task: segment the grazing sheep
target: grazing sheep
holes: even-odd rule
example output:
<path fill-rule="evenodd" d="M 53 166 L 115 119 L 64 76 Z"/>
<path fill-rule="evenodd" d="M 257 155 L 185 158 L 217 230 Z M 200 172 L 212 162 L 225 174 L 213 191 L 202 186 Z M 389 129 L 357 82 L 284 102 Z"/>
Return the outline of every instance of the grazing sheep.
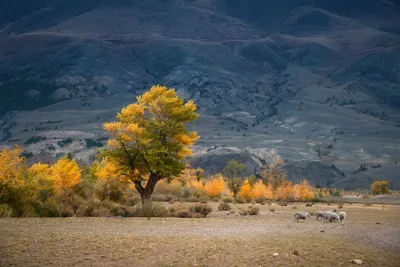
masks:
<path fill-rule="evenodd" d="M 342 223 L 343 226 L 344 224 L 344 222 L 347 216 L 347 215 L 344 211 L 340 211 L 342 212 L 339 212 L 338 217 L 339 215 L 340 220 Z"/>
<path fill-rule="evenodd" d="M 324 222 L 329 221 L 327 222 L 339 221 L 340 219 L 338 215 L 336 213 L 329 211 L 330 212 L 326 212 L 324 215 Z"/>
<path fill-rule="evenodd" d="M 296 212 L 294 215 L 296 221 L 300 220 L 298 219 L 306 220 L 307 216 L 309 218 L 311 217 L 310 213 L 306 212 Z"/>
<path fill-rule="evenodd" d="M 324 215 L 325 212 L 323 211 L 317 211 L 313 214 L 315 215 L 317 220 L 319 220 L 319 218 L 323 219 Z"/>
<path fill-rule="evenodd" d="M 331 212 L 336 213 L 337 210 L 335 209 L 331 210 L 326 210 L 321 213 L 323 213 L 322 218 L 323 220 L 324 218 L 326 213 Z"/>

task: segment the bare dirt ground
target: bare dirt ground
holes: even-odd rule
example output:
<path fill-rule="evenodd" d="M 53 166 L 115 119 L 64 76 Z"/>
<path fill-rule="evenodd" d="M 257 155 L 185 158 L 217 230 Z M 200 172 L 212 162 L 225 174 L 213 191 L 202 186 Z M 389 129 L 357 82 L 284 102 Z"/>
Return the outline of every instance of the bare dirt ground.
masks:
<path fill-rule="evenodd" d="M 292 215 L 296 211 L 314 211 L 335 208 L 335 205 L 318 204 L 311 207 L 305 207 L 304 203 L 292 204 L 286 207 L 276 205 L 268 206 L 257 205 L 261 211 L 257 216 L 239 216 L 237 212 L 238 208 L 244 208 L 251 204 L 231 205 L 236 213 L 230 214 L 226 211 L 217 211 L 217 203 L 209 203 L 214 209 L 209 218 L 197 219 L 161 218 L 50 218 L 0 219 L 0 266 L 352 266 L 351 259 L 361 259 L 364 266 L 400 266 L 400 206 L 378 205 L 367 206 L 356 204 L 345 204 L 342 210 L 349 214 L 344 226 L 339 223 L 324 223 L 313 218 L 304 222 L 295 222 Z M 271 212 L 270 208 L 275 208 L 275 212 Z M 280 253 L 275 258 L 273 253 Z"/>

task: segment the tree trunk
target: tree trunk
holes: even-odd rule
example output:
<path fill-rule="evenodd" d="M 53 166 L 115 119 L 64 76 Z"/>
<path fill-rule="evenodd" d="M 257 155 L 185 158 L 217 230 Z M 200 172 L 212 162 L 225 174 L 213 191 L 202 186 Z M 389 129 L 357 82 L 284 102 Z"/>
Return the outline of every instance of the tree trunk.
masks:
<path fill-rule="evenodd" d="M 135 187 L 140 194 L 142 201 L 142 203 L 149 200 L 153 192 L 157 182 L 162 179 L 158 174 L 154 173 L 150 174 L 149 178 L 145 187 L 143 187 L 140 181 L 136 181 L 135 183 Z"/>

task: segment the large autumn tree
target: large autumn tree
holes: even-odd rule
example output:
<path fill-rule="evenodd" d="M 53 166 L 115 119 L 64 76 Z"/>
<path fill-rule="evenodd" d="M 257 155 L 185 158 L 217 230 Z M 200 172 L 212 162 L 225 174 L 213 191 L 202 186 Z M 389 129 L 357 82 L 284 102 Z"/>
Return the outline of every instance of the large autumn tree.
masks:
<path fill-rule="evenodd" d="M 101 176 L 105 177 L 109 176 L 120 180 L 133 182 L 143 201 L 149 199 L 157 182 L 162 179 L 168 179 L 179 176 L 185 168 L 185 158 L 192 155 L 190 147 L 199 137 L 197 133 L 186 129 L 186 124 L 195 120 L 200 116 L 196 112 L 197 108 L 193 101 L 186 102 L 176 94 L 175 90 L 162 86 L 155 86 L 137 98 L 137 102 L 124 107 L 117 115 L 118 121 L 106 123 L 102 126 L 111 136 L 106 148 L 101 154 L 103 161 L 99 166 L 104 168 Z"/>

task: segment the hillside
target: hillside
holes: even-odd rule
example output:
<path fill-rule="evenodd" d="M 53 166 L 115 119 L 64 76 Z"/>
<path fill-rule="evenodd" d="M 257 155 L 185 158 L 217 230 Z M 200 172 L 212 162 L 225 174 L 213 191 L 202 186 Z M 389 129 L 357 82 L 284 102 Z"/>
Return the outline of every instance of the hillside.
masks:
<path fill-rule="evenodd" d="M 192 163 L 212 173 L 219 172 L 229 158 L 247 162 L 249 174 L 279 155 L 286 159 L 285 167 L 291 180 L 297 181 L 305 177 L 315 185 L 349 188 L 367 187 L 374 178 L 390 180 L 393 188 L 400 188 L 398 174 L 400 168 L 400 1 L 354 1 L 292 0 L 271 1 L 217 0 L 135 0 L 37 1 L 17 0 L 5 9 L 0 2 L 0 137 L 3 145 L 25 144 L 27 155 L 48 161 L 71 151 L 80 160 L 89 161 L 106 138 L 101 128 L 101 122 L 112 120 L 118 110 L 154 84 L 164 84 L 177 90 L 182 97 L 196 100 L 202 117 L 191 126 L 201 134 Z"/>

